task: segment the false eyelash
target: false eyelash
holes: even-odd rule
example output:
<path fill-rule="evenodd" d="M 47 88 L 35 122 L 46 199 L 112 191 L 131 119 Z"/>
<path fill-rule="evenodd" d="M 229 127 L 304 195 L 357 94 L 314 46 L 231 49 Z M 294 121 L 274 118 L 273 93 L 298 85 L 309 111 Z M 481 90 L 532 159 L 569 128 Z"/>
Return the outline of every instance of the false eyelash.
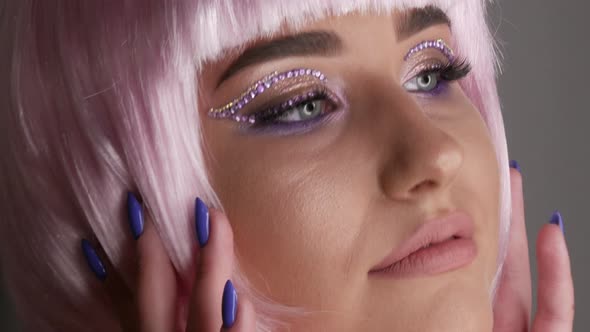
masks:
<path fill-rule="evenodd" d="M 459 59 L 455 59 L 439 68 L 431 70 L 427 70 L 426 73 L 433 72 L 438 73 L 440 78 L 446 81 L 453 81 L 458 80 L 467 76 L 471 71 L 472 67 L 469 61 L 464 58 Z"/>
<path fill-rule="evenodd" d="M 291 98 L 286 101 L 272 107 L 267 108 L 266 110 L 255 113 L 254 115 L 256 119 L 255 124 L 251 127 L 258 127 L 273 123 L 273 121 L 281 117 L 282 115 L 291 110 L 309 102 L 317 100 L 325 100 L 335 105 L 338 105 L 337 99 L 324 87 L 317 87 L 314 89 Z"/>

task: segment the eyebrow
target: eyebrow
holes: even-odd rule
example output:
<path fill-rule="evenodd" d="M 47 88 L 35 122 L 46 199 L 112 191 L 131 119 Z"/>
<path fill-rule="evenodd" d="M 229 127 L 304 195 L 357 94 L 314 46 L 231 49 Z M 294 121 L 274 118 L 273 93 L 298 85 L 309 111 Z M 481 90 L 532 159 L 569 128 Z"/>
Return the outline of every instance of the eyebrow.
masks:
<path fill-rule="evenodd" d="M 248 49 L 244 52 L 224 71 L 219 80 L 217 86 L 242 69 L 255 64 L 289 56 L 298 56 L 313 55 L 330 56 L 340 53 L 343 49 L 343 44 L 341 39 L 335 32 L 320 30 L 318 31 L 304 32 L 279 38 L 266 43 L 254 46 Z"/>
<path fill-rule="evenodd" d="M 447 25 L 450 29 L 451 25 L 451 21 L 445 12 L 438 7 L 433 5 L 429 5 L 422 8 L 412 8 L 402 14 L 398 20 L 397 19 L 395 28 L 397 32 L 397 37 L 400 42 L 419 32 L 429 27 L 442 24 Z"/>
<path fill-rule="evenodd" d="M 336 55 L 342 52 L 344 48 L 342 40 L 334 31 L 318 30 L 314 31 L 304 32 L 278 38 L 261 44 L 255 45 L 245 50 L 237 59 L 232 62 L 219 78 L 216 86 L 219 87 L 223 82 L 242 69 L 252 65 L 280 58 L 295 56 L 308 56 L 312 55 L 325 56 L 331 56 Z M 452 22 L 441 8 L 431 5 L 420 8 L 413 8 L 400 15 L 400 19 L 396 21 L 395 28 L 398 40 L 403 40 L 427 28 L 435 25 L 444 24 L 450 27 Z"/>

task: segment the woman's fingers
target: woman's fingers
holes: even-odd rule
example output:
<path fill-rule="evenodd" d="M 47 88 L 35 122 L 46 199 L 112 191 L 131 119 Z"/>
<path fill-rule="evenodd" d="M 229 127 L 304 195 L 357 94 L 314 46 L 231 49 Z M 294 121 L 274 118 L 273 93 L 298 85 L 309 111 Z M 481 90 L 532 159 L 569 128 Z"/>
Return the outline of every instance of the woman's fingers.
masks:
<path fill-rule="evenodd" d="M 213 208 L 209 209 L 202 200 L 197 199 L 195 205 L 195 227 L 200 248 L 200 258 L 197 267 L 196 276 L 190 300 L 187 331 L 216 332 L 220 330 L 229 331 L 252 332 L 255 328 L 254 311 L 251 304 L 245 296 L 239 296 L 231 281 L 231 277 L 234 267 L 234 257 L 233 234 L 229 222 L 224 214 Z"/>
<path fill-rule="evenodd" d="M 100 287 L 105 298 L 113 309 L 113 311 L 118 317 L 120 323 L 123 330 L 133 332 L 138 330 L 135 324 L 136 312 L 132 294 L 124 282 L 120 277 L 104 251 L 99 245 L 93 244 L 96 242 L 84 239 L 80 242 L 83 255 L 87 263 L 89 269 L 102 284 Z"/>
<path fill-rule="evenodd" d="M 109 289 L 108 294 L 117 294 L 111 301 L 119 314 L 125 331 L 166 332 L 177 330 L 178 325 L 177 290 L 177 281 L 175 271 L 151 221 L 148 214 L 144 212 L 140 202 L 134 194 L 129 193 L 127 205 L 130 230 L 137 242 L 138 258 L 138 276 L 135 303 L 131 300 L 133 297 L 108 261 L 101 258 L 105 255 L 96 249 L 90 241 L 82 240 L 82 250 L 90 269 Z M 188 311 L 187 331 L 200 332 L 228 331 L 251 332 L 255 330 L 255 315 L 251 302 L 243 295 L 238 299 L 238 294 L 230 280 L 234 263 L 233 234 L 227 218 L 219 211 L 212 209 L 209 216 L 209 210 L 201 200 L 196 200 L 196 227 L 201 251 Z"/>
<path fill-rule="evenodd" d="M 531 278 L 527 237 L 526 232 L 525 216 L 523 194 L 522 175 L 515 167 L 511 167 L 510 174 L 512 205 L 512 214 L 507 253 L 494 305 L 494 332 L 528 331 L 531 308 Z"/>
<path fill-rule="evenodd" d="M 563 221 L 556 211 L 551 221 L 554 225 L 545 225 L 540 231 L 537 242 L 537 261 L 538 271 L 537 310 L 533 325 L 533 332 L 571 332 L 573 328 L 574 308 L 574 295 L 569 256 L 563 233 Z"/>
<path fill-rule="evenodd" d="M 237 307 L 236 314 L 234 318 L 234 322 L 231 328 L 229 328 L 222 326 L 220 330 L 222 332 L 254 332 L 256 328 L 255 313 L 252 303 L 248 299 L 243 296 L 238 299 L 239 304 Z"/>
<path fill-rule="evenodd" d="M 222 319 L 220 310 L 222 306 L 222 298 L 225 282 L 231 278 L 233 267 L 234 252 L 233 245 L 233 235 L 229 223 L 223 214 L 213 208 L 209 209 L 202 200 L 197 198 L 195 204 L 195 227 L 197 231 L 197 239 L 200 246 L 200 255 L 188 311 L 188 331 L 210 332 L 218 331 L 222 323 Z"/>
<path fill-rule="evenodd" d="M 176 278 L 175 271 L 148 214 L 143 212 L 141 205 L 131 192 L 128 197 L 128 213 L 131 230 L 137 242 L 139 270 L 137 296 L 138 324 L 141 332 L 165 332 L 174 331 L 176 326 Z"/>

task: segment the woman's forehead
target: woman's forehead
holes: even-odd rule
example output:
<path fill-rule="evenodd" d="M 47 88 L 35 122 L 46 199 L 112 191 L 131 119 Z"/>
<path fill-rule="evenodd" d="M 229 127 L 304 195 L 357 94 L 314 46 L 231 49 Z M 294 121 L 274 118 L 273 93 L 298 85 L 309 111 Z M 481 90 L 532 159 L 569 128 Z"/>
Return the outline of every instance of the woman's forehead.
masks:
<path fill-rule="evenodd" d="M 355 13 L 355 15 L 337 16 L 329 16 L 317 21 L 311 22 L 303 27 L 299 31 L 292 27 L 285 27 L 275 34 L 254 40 L 227 51 L 218 59 L 204 66 L 209 69 L 214 68 L 219 72 L 212 75 L 216 77 L 216 87 L 237 72 L 244 68 L 257 64 L 289 57 L 306 56 L 335 56 L 343 52 L 347 31 L 353 32 L 356 36 L 359 29 L 371 34 L 377 31 L 389 31 L 392 41 L 402 42 L 420 32 L 434 26 L 451 27 L 450 18 L 437 6 L 429 6 L 396 11 L 378 16 L 374 13 Z"/>
<path fill-rule="evenodd" d="M 242 50 L 254 41 L 262 39 L 270 39 L 289 31 L 301 31 L 307 26 L 330 16 L 341 16 L 354 13 L 373 15 L 395 15 L 396 30 L 402 35 L 410 33 L 414 30 L 435 21 L 450 23 L 449 17 L 446 13 L 445 1 L 398 1 L 356 0 L 326 1 L 310 0 L 288 1 L 267 1 L 229 2 L 222 6 L 200 6 L 195 19 L 190 20 L 194 32 L 195 53 L 201 59 L 195 59 L 199 68 L 205 63 L 218 60 L 223 56 L 238 49 Z"/>

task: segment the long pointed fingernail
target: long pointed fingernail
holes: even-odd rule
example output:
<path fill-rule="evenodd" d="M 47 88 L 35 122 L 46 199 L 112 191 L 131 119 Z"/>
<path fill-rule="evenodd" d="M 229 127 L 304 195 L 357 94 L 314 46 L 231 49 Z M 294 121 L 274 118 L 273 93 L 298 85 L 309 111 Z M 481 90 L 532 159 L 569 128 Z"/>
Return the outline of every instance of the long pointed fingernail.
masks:
<path fill-rule="evenodd" d="M 144 220 L 143 216 L 142 207 L 135 195 L 131 192 L 128 192 L 127 203 L 128 216 L 128 220 L 130 227 L 132 233 L 136 241 L 142 234 L 144 229 Z"/>
<path fill-rule="evenodd" d="M 564 226 L 563 219 L 559 211 L 556 210 L 553 214 L 549 222 L 550 223 L 559 226 L 562 232 L 562 234 L 565 234 L 564 230 Z"/>
<path fill-rule="evenodd" d="M 86 240 L 82 238 L 81 244 L 83 253 L 85 257 L 89 267 L 100 281 L 104 281 L 106 278 L 106 270 L 102 262 L 92 245 Z"/>
<path fill-rule="evenodd" d="M 236 291 L 231 281 L 232 280 L 227 280 L 224 288 L 222 300 L 222 311 L 223 327 L 227 328 L 231 328 L 235 322 L 237 311 L 238 300 Z"/>
<path fill-rule="evenodd" d="M 202 249 L 208 242 L 209 236 L 209 211 L 207 206 L 200 198 L 196 198 L 195 205 L 195 223 L 197 236 L 199 244 Z"/>
<path fill-rule="evenodd" d="M 522 173 L 521 168 L 519 164 L 516 160 L 511 160 L 509 164 L 511 168 L 513 168 L 517 170 L 518 170 L 519 173 Z"/>

